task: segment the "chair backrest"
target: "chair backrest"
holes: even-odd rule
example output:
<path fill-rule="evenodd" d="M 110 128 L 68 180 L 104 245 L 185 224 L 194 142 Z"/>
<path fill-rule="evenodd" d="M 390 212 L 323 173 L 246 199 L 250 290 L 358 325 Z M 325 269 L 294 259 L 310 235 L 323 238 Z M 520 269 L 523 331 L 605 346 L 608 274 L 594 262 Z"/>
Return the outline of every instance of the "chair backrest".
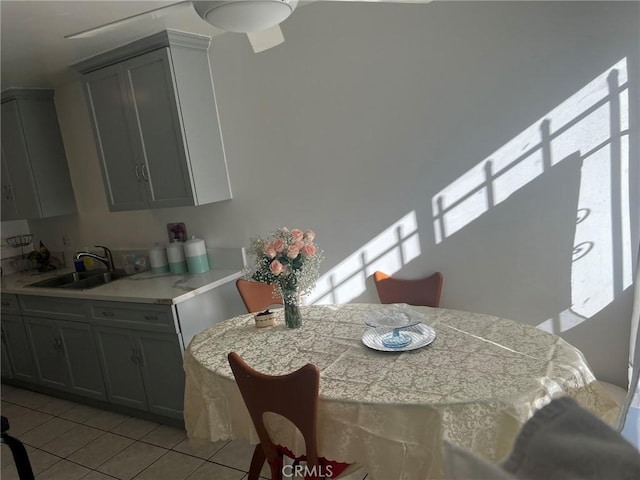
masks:
<path fill-rule="evenodd" d="M 320 465 L 317 452 L 316 431 L 317 411 L 320 373 L 316 365 L 308 364 L 289 374 L 277 376 L 266 375 L 253 369 L 235 352 L 231 352 L 227 357 L 240 391 L 248 410 L 269 463 L 276 462 L 278 455 L 277 450 L 265 427 L 263 416 L 265 412 L 272 412 L 281 415 L 293 423 L 304 437 L 306 448 L 306 460 L 308 465 L 313 466 Z"/>
<path fill-rule="evenodd" d="M 631 407 L 640 409 L 640 247 L 639 245 L 636 262 L 636 270 L 634 286 L 634 301 L 632 309 L 628 372 L 628 388 L 626 398 L 615 426 L 618 431 L 623 431 L 627 419 L 627 415 Z M 640 431 L 640 425 L 635 431 Z"/>
<path fill-rule="evenodd" d="M 273 304 L 283 304 L 282 297 L 276 293 L 277 286 L 274 284 L 269 284 L 241 279 L 237 279 L 236 285 L 240 295 L 249 313 L 253 313 L 263 311 Z"/>
<path fill-rule="evenodd" d="M 439 307 L 443 283 L 443 273 L 437 272 L 426 278 L 412 280 L 395 278 L 377 270 L 374 274 L 374 281 L 381 304 L 404 303 L 411 305 L 420 306 Z"/>

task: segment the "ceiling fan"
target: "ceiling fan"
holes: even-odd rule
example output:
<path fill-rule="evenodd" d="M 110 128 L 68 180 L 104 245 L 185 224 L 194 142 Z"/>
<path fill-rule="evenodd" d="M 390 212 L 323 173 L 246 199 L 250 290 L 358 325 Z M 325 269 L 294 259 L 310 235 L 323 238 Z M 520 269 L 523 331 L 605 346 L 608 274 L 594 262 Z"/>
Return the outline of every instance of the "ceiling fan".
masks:
<path fill-rule="evenodd" d="M 208 23 L 224 31 L 242 33 L 246 33 L 253 49 L 257 53 L 268 49 L 284 42 L 284 37 L 278 25 L 291 15 L 300 2 L 309 3 L 304 0 L 261 0 L 246 0 L 202 1 L 194 0 L 192 1 L 182 1 L 147 11 L 72 34 L 64 37 L 70 39 L 89 38 L 121 27 L 143 17 L 152 18 L 157 18 L 174 13 L 180 9 L 188 9 L 196 12 L 198 16 Z M 398 3 L 428 3 L 433 0 L 330 0 L 339 1 L 379 2 Z"/>

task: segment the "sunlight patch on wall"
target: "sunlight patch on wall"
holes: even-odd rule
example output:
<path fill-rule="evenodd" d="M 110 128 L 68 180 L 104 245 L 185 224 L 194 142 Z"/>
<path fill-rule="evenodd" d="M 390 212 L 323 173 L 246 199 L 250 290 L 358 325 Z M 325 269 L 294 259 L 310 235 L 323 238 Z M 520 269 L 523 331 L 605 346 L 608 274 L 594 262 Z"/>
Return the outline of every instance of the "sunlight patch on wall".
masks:
<path fill-rule="evenodd" d="M 543 329 L 557 333 L 567 330 L 596 314 L 609 304 L 632 283 L 632 257 L 629 194 L 629 89 L 626 59 L 622 59 L 558 106 L 475 166 L 432 198 L 435 243 L 440 243 L 511 196 L 540 175 L 553 173 L 553 167 L 563 161 L 582 161 L 571 273 L 571 307 L 539 325 Z"/>
<path fill-rule="evenodd" d="M 309 304 L 332 304 L 347 303 L 366 291 L 366 279 L 376 270 L 382 270 L 391 274 L 395 273 L 412 260 L 418 257 L 421 253 L 416 212 L 412 211 L 390 226 L 333 268 L 328 272 L 320 277 L 314 290 L 305 301 Z"/>

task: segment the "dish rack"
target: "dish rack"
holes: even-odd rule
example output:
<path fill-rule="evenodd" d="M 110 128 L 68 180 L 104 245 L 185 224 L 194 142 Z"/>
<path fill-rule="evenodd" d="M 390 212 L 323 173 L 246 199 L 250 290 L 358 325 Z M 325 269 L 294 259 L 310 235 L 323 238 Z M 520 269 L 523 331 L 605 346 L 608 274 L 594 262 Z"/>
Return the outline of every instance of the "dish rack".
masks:
<path fill-rule="evenodd" d="M 13 248 L 20 248 L 20 254 L 19 258 L 14 258 L 12 261 L 12 266 L 15 270 L 20 271 L 26 270 L 35 267 L 36 262 L 25 258 L 24 248 L 31 244 L 33 240 L 33 234 L 24 234 L 6 238 L 6 243 Z"/>
<path fill-rule="evenodd" d="M 25 234 L 23 235 L 19 235 L 6 238 L 7 244 L 15 248 L 22 248 L 31 244 L 33 240 L 33 234 Z"/>

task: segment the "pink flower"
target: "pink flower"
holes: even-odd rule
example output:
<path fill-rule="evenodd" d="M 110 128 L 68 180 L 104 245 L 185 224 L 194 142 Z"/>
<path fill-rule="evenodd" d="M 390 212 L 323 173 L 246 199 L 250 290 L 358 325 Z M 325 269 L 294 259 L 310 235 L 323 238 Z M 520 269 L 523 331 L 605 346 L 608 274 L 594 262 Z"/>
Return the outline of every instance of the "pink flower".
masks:
<path fill-rule="evenodd" d="M 303 239 L 304 234 L 303 233 L 300 229 L 294 229 L 290 232 L 292 236 L 295 241 L 299 241 Z"/>
<path fill-rule="evenodd" d="M 316 246 L 312 243 L 309 243 L 302 248 L 301 252 L 303 257 L 307 257 L 312 256 L 316 254 L 317 250 Z"/>
<path fill-rule="evenodd" d="M 278 253 L 282 252 L 284 250 L 285 246 L 285 242 L 280 238 L 276 238 L 271 245 L 274 250 Z"/>
<path fill-rule="evenodd" d="M 269 267 L 272 274 L 277 275 L 278 275 L 282 272 L 284 267 L 283 266 L 278 260 L 273 260 L 275 261 L 272 261 Z"/>
<path fill-rule="evenodd" d="M 300 240 L 299 240 L 295 242 L 294 246 L 299 250 L 301 250 L 304 246 L 305 245 L 304 241 Z"/>
<path fill-rule="evenodd" d="M 289 259 L 294 259 L 299 255 L 300 251 L 301 250 L 294 245 L 287 247 L 287 257 L 291 258 Z"/>
<path fill-rule="evenodd" d="M 307 243 L 312 243 L 315 238 L 315 233 L 314 231 L 309 229 L 310 230 L 305 231 L 303 238 L 306 244 Z"/>
<path fill-rule="evenodd" d="M 264 249 L 263 252 L 266 256 L 272 259 L 276 257 L 276 251 L 271 245 L 267 245 Z"/>

